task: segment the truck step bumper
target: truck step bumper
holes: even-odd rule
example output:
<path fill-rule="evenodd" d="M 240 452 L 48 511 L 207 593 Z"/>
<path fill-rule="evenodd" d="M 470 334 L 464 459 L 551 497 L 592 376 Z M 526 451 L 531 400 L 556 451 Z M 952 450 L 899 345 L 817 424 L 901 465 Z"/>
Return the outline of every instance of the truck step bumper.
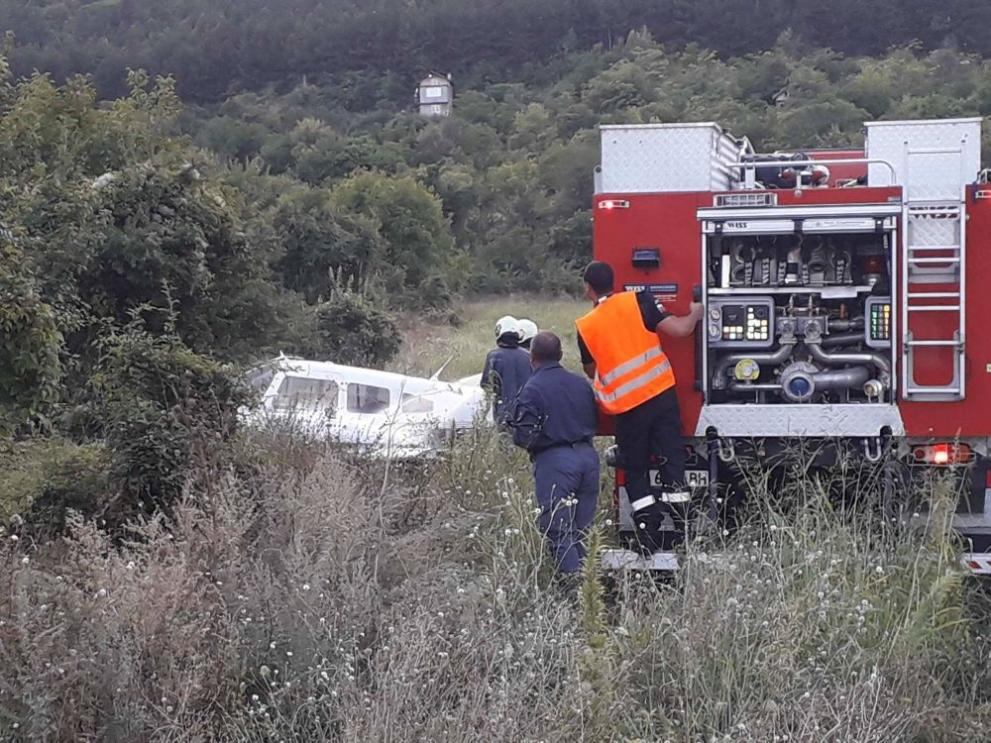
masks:
<path fill-rule="evenodd" d="M 651 555 L 646 556 L 630 550 L 622 549 L 606 549 L 601 552 L 600 557 L 601 568 L 608 571 L 619 571 L 624 570 L 673 572 L 677 570 L 679 565 L 678 557 L 675 552 L 656 552 Z"/>

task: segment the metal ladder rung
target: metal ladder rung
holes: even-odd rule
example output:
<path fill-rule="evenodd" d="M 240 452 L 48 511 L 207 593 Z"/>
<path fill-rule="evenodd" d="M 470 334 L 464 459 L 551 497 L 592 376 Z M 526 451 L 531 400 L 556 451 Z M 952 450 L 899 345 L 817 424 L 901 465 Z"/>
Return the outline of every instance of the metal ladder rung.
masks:
<path fill-rule="evenodd" d="M 923 258 L 909 258 L 908 262 L 913 265 L 936 264 L 940 263 L 955 264 L 960 264 L 960 257 L 925 257 Z"/>
<path fill-rule="evenodd" d="M 933 387 L 913 386 L 911 385 L 906 388 L 906 393 L 911 394 L 937 395 L 954 396 L 959 395 L 962 391 L 959 385 L 943 387 Z"/>
<path fill-rule="evenodd" d="M 924 251 L 935 251 L 939 250 L 946 251 L 952 251 L 956 252 L 959 251 L 959 245 L 924 246 L 920 245 L 915 246 L 909 246 L 909 251 L 913 252 Z"/>
<path fill-rule="evenodd" d="M 956 340 L 926 340 L 914 341 L 906 341 L 904 345 L 915 347 L 919 346 L 924 347 L 963 347 L 963 342 Z"/>
<path fill-rule="evenodd" d="M 933 198 L 929 199 L 912 199 L 908 204 L 909 211 L 916 210 L 924 210 L 936 208 L 951 210 L 960 208 L 959 203 L 953 199 L 939 198 Z"/>
<path fill-rule="evenodd" d="M 948 298 L 958 298 L 961 296 L 959 292 L 909 292 L 907 296 L 908 299 L 925 299 Z"/>
<path fill-rule="evenodd" d="M 960 309 L 960 305 L 916 305 L 918 306 L 909 305 L 906 309 L 910 312 L 951 312 L 949 311 L 958 312 Z"/>
<path fill-rule="evenodd" d="M 956 147 L 925 147 L 921 148 L 907 148 L 907 154 L 959 154 L 962 152 L 962 148 Z"/>

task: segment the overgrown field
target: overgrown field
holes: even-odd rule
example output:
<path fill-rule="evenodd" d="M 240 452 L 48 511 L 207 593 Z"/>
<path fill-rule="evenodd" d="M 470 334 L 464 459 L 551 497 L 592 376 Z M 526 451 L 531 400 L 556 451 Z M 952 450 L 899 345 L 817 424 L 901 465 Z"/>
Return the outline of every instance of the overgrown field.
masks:
<path fill-rule="evenodd" d="M 525 294 L 506 297 L 495 297 L 463 303 L 452 316 L 453 323 L 416 319 L 405 323 L 403 348 L 389 367 L 404 373 L 430 376 L 447 362 L 442 378 L 446 380 L 455 380 L 481 372 L 486 353 L 495 347 L 494 327 L 497 320 L 506 315 L 534 320 L 540 329 L 553 331 L 561 337 L 565 353 L 564 364 L 573 369 L 580 368 L 576 339 L 575 320 L 589 310 L 587 302 L 571 298 L 551 298 Z"/>
<path fill-rule="evenodd" d="M 981 587 L 966 580 L 956 567 L 954 541 L 942 527 L 925 534 L 881 522 L 866 489 L 842 508 L 829 495 L 831 483 L 798 470 L 782 488 L 753 479 L 752 504 L 737 533 L 707 535 L 686 550 L 686 568 L 671 585 L 633 576 L 606 581 L 592 565 L 577 599 L 557 590 L 536 529 L 528 461 L 482 430 L 438 461 L 414 467 L 355 461 L 329 445 L 281 432 L 240 432 L 221 442 L 193 431 L 181 497 L 164 514 L 133 516 L 126 528 L 71 516 L 64 533 L 53 538 L 16 524 L 4 532 L 0 553 L 0 734 L 3 740 L 438 741 L 950 741 L 991 737 L 988 601 Z M 471 373 L 467 360 L 486 350 L 489 321 L 506 312 L 531 315 L 545 327 L 567 330 L 578 304 L 553 301 L 525 314 L 517 300 L 467 307 L 457 375 Z M 68 498 L 97 454 L 80 448 L 70 455 L 42 451 L 22 477 L 48 477 L 54 498 Z M 407 368 L 427 370 L 450 346 L 446 329 L 424 334 L 423 359 L 410 355 Z M 609 531 L 606 492 L 595 541 Z"/>

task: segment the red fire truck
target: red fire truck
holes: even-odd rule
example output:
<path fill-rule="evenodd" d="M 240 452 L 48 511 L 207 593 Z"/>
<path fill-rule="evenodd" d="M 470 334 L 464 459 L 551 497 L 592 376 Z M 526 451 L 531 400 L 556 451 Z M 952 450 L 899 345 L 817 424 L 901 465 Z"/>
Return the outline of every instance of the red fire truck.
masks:
<path fill-rule="evenodd" d="M 738 480 L 740 466 L 802 442 L 819 444 L 820 456 L 880 472 L 886 484 L 884 503 L 896 513 L 905 484 L 921 470 L 958 472 L 961 496 L 954 524 L 968 546 L 962 563 L 975 573 L 991 573 L 991 291 L 980 289 L 982 279 L 991 276 L 991 186 L 980 166 L 981 119 L 867 122 L 863 150 L 757 154 L 749 143 L 712 123 L 603 126 L 594 200 L 594 255 L 612 265 L 622 289 L 651 291 L 671 312 L 685 314 L 695 292 L 707 308 L 695 338 L 669 340 L 664 346 L 675 367 L 689 462 L 687 478 L 699 511 L 716 517 L 719 490 Z M 676 566 L 675 545 L 684 538 L 684 527 L 671 523 L 669 547 L 649 557 L 634 557 L 632 551 L 611 551 L 605 561 L 663 569 Z M 616 491 L 621 537 L 634 537 L 619 453 Z"/>

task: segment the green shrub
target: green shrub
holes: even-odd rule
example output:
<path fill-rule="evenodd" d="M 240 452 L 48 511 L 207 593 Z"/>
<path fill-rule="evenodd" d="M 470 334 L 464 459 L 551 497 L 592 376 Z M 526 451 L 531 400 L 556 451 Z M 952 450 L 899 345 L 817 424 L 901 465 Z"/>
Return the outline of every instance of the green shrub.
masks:
<path fill-rule="evenodd" d="M 71 509 L 87 516 L 98 514 L 108 501 L 111 490 L 108 476 L 109 456 L 104 445 L 94 443 L 81 445 L 61 439 L 22 441 L 11 445 L 2 456 L 3 465 L 0 469 L 0 522 L 6 524 L 16 517 L 22 518 L 32 530 L 44 534 L 60 531 L 65 527 L 67 512 Z"/>
<path fill-rule="evenodd" d="M 62 338 L 58 331 L 54 311 L 38 295 L 32 276 L 23 267 L 23 256 L 10 244 L 10 235 L 0 223 L 0 436 L 22 423 L 55 398 L 61 370 L 59 356 Z"/>
<path fill-rule="evenodd" d="M 95 411 L 104 418 L 104 434 L 112 459 L 111 474 L 129 500 L 126 506 L 122 503 L 121 517 L 131 506 L 150 511 L 157 507 L 167 509 L 179 496 L 193 464 L 210 467 L 213 457 L 223 450 L 219 445 L 232 437 L 237 428 L 237 411 L 251 401 L 250 392 L 231 369 L 191 350 L 170 332 L 160 336 L 149 334 L 139 322 L 101 341 L 101 358 L 91 382 Z"/>
<path fill-rule="evenodd" d="M 382 366 L 397 354 L 402 344 L 402 337 L 392 317 L 361 293 L 338 289 L 334 291 L 330 298 L 315 308 L 315 337 L 292 350 L 307 357 L 349 365 L 368 366 Z"/>

